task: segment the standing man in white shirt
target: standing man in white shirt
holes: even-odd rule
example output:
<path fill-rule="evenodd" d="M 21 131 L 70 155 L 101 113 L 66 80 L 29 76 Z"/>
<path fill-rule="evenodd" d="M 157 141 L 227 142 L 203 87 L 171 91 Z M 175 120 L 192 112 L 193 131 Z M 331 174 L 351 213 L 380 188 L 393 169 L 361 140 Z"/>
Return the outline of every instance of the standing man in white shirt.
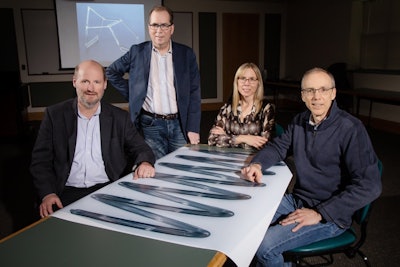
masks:
<path fill-rule="evenodd" d="M 129 102 L 131 119 L 143 133 L 145 140 L 152 149 L 157 159 L 171 152 L 188 143 L 197 145 L 200 141 L 201 102 L 200 77 L 195 54 L 191 48 L 171 40 L 174 31 L 173 14 L 171 10 L 164 6 L 156 6 L 149 12 L 148 29 L 151 40 L 132 46 L 128 52 L 109 66 L 106 73 L 109 81 Z M 124 78 L 125 72 L 129 74 L 129 81 Z"/>

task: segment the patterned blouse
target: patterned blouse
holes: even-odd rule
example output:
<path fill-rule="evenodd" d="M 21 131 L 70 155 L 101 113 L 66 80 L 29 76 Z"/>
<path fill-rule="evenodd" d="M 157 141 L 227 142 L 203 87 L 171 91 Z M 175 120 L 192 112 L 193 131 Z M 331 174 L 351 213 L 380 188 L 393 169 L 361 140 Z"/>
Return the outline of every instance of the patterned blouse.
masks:
<path fill-rule="evenodd" d="M 234 115 L 231 109 L 231 104 L 226 103 L 220 110 L 218 115 L 212 128 L 216 126 L 222 127 L 226 134 L 222 135 L 210 133 L 208 139 L 208 145 L 220 147 L 238 147 L 248 149 L 252 149 L 253 147 L 245 143 L 235 144 L 235 139 L 237 135 L 256 135 L 266 137 L 269 141 L 273 137 L 272 132 L 274 130 L 275 118 L 275 108 L 273 104 L 264 102 L 263 107 L 259 113 L 255 115 L 255 106 L 253 105 L 251 113 L 245 117 L 243 121 L 240 120 L 241 108 L 240 102 L 237 108 L 237 116 Z"/>

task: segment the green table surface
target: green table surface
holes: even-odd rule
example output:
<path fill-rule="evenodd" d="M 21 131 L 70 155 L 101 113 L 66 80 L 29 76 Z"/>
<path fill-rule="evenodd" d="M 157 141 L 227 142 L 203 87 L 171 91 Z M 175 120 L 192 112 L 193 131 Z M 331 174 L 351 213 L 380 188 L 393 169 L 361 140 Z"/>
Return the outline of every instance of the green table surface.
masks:
<path fill-rule="evenodd" d="M 151 239 L 135 236 L 88 226 L 51 217 L 27 228 L 8 238 L 3 239 L 0 243 L 0 267 L 34 266 L 46 267 L 51 266 L 63 267 L 92 266 L 138 266 L 142 267 L 173 266 L 183 266 L 187 267 L 208 266 L 217 251 L 189 247 Z"/>

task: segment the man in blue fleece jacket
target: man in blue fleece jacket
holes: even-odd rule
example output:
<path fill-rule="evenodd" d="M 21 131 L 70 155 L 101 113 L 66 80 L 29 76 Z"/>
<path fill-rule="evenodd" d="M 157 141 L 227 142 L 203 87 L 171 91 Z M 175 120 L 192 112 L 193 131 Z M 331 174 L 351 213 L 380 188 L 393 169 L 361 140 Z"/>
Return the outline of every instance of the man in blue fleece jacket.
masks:
<path fill-rule="evenodd" d="M 335 82 L 333 76 L 322 68 L 314 68 L 304 74 L 301 84 L 301 96 L 308 110 L 297 115 L 289 125 L 283 134 L 267 144 L 253 159 L 250 165 L 242 169 L 242 173 L 245 179 L 255 182 L 260 182 L 262 177 L 262 169 L 266 169 L 287 157 L 289 153 L 293 153 L 297 176 L 296 182 L 292 193 L 285 194 L 256 254 L 257 266 L 284 266 L 283 252 L 294 248 L 339 235 L 351 226 L 353 213 L 375 199 L 380 195 L 382 188 L 377 158 L 367 132 L 361 121 L 344 111 L 338 108 L 335 100 L 336 94 Z"/>

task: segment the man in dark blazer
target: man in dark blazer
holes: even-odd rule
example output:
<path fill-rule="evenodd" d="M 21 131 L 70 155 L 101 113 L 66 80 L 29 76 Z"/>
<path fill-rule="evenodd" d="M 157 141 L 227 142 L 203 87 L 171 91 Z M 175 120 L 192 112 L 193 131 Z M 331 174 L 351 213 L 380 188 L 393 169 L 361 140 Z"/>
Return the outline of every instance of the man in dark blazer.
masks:
<path fill-rule="evenodd" d="M 152 148 L 157 159 L 187 143 L 196 144 L 200 142 L 201 95 L 200 88 L 200 77 L 195 54 L 192 49 L 184 45 L 171 41 L 171 37 L 174 31 L 173 16 L 172 12 L 169 8 L 162 6 L 156 6 L 149 13 L 149 34 L 152 40 L 132 46 L 128 52 L 109 66 L 106 72 L 109 81 L 123 96 L 129 103 L 131 118 L 138 128 L 140 127 L 146 141 Z M 124 78 L 125 73 L 129 73 L 129 80 Z"/>
<path fill-rule="evenodd" d="M 133 125 L 127 112 L 110 104 L 101 101 L 107 86 L 107 82 L 104 69 L 98 62 L 90 60 L 81 63 L 76 67 L 73 79 L 73 84 L 76 89 L 77 97 L 54 105 L 47 108 L 38 135 L 32 154 L 32 159 L 30 168 L 41 203 L 39 207 L 41 218 L 53 213 L 54 208 L 61 208 L 82 197 L 127 174 L 126 170 L 134 170 L 133 178 L 144 177 L 152 177 L 156 174 L 153 166 L 155 161 L 154 154 Z M 130 161 L 136 168 L 126 165 Z"/>

